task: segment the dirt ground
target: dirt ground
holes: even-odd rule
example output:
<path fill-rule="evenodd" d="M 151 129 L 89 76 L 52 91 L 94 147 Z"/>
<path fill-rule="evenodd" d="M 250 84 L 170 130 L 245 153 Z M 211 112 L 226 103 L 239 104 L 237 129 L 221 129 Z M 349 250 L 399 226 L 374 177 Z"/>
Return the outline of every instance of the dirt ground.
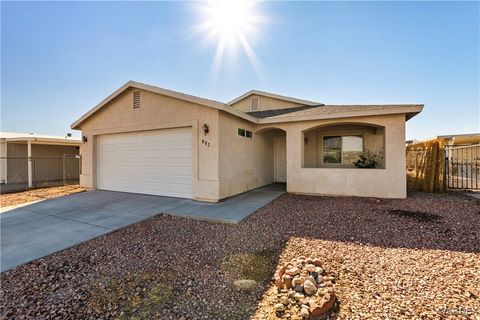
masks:
<path fill-rule="evenodd" d="M 67 185 L 69 186 L 64 186 L 43 188 L 30 190 L 19 192 L 3 194 L 0 194 L 0 207 L 7 207 L 35 201 L 58 197 L 75 193 L 84 191 L 85 190 L 78 185 Z"/>
<path fill-rule="evenodd" d="M 161 215 L 14 269 L 1 273 L 0 314 L 6 319 L 280 319 L 272 310 L 278 296 L 271 278 L 277 265 L 300 255 L 319 257 L 327 274 L 334 278 L 338 306 L 328 319 L 480 319 L 480 201 L 460 194 L 433 195 L 424 193 L 414 193 L 404 200 L 383 200 L 348 197 L 317 197 L 286 194 L 278 198 L 237 225 L 204 222 Z M 254 285 L 247 290 L 238 291 L 234 281 L 240 279 L 250 279 Z M 298 314 L 282 315 L 282 319 L 298 319 Z"/>

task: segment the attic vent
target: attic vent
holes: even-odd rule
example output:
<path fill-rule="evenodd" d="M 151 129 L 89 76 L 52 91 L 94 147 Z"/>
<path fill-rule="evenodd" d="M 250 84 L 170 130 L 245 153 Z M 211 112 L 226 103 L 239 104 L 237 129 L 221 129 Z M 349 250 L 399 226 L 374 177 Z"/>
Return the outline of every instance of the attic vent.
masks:
<path fill-rule="evenodd" d="M 140 91 L 134 91 L 133 94 L 133 108 L 139 108 L 140 106 Z"/>
<path fill-rule="evenodd" d="M 251 99 L 251 111 L 257 111 L 259 108 L 259 99 L 258 97 L 254 97 L 252 98 Z"/>

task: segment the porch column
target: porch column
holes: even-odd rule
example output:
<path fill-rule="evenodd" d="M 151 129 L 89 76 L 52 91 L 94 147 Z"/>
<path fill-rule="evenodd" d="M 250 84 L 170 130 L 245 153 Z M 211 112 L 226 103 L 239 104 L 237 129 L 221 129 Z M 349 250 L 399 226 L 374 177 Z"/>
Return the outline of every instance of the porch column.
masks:
<path fill-rule="evenodd" d="M 29 188 L 33 187 L 33 183 L 32 164 L 32 157 L 31 146 L 31 142 L 29 139 L 27 142 L 27 151 L 28 163 L 27 161 L 28 166 L 27 170 L 28 174 L 28 186 Z"/>
<path fill-rule="evenodd" d="M 7 142 L 3 142 L 5 143 L 0 144 L 0 148 L 2 149 L 0 152 L 1 158 L 2 156 L 1 163 L 1 180 L 3 180 L 3 183 L 6 184 L 8 183 L 7 179 L 8 171 L 7 167 L 8 163 L 8 151 Z"/>

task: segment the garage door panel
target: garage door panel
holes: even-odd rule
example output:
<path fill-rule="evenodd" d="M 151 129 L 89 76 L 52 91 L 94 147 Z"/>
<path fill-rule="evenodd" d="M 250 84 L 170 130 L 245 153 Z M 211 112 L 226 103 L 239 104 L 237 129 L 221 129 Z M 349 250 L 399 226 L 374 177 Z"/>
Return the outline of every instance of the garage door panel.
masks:
<path fill-rule="evenodd" d="M 154 174 L 156 175 L 152 175 L 147 179 L 143 179 L 144 182 L 153 182 L 159 184 L 158 181 L 161 181 L 162 185 L 163 183 L 174 184 L 180 184 L 191 185 L 191 176 L 180 176 L 176 175 L 160 174 Z"/>
<path fill-rule="evenodd" d="M 129 192 L 180 197 L 193 198 L 192 175 L 192 149 L 193 141 L 191 128 L 182 128 L 180 129 L 173 129 L 99 136 L 97 140 L 97 187 L 100 189 Z"/>
<path fill-rule="evenodd" d="M 169 150 L 152 150 L 142 151 L 137 157 L 133 157 L 141 161 L 147 159 L 157 159 L 161 158 L 168 159 L 184 159 L 189 158 L 191 161 L 191 148 L 190 150 L 180 149 L 173 149 L 173 148 Z M 174 154 L 170 153 L 174 152 Z"/>

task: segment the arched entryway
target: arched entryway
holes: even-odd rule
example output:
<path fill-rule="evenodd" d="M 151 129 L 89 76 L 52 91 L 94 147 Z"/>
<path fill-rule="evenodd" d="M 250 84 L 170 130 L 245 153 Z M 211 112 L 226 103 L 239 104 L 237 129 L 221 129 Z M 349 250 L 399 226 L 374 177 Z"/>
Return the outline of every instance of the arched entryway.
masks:
<path fill-rule="evenodd" d="M 365 123 L 336 123 L 313 127 L 303 131 L 303 156 L 302 167 L 307 168 L 350 168 L 355 167 L 354 163 L 358 161 L 361 157 L 366 157 L 376 162 L 375 168 L 385 168 L 385 128 L 381 126 Z"/>

